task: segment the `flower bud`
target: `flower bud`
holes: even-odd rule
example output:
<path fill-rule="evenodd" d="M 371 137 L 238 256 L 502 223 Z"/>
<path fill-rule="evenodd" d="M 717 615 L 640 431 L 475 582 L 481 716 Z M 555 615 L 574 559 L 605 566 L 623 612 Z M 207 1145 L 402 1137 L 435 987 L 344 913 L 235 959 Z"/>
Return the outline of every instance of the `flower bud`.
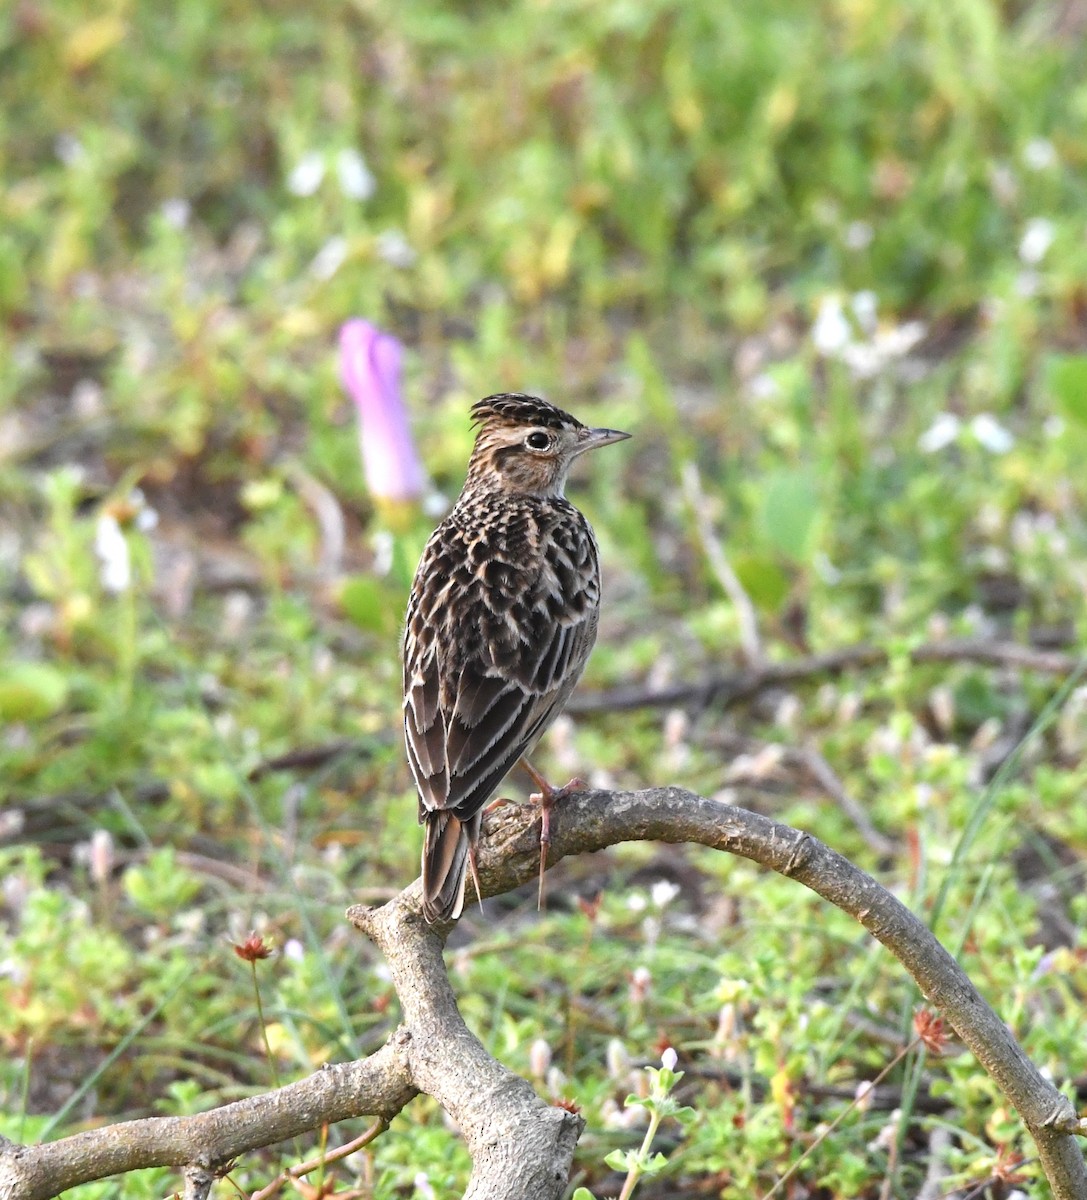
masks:
<path fill-rule="evenodd" d="M 365 479 L 372 496 L 379 501 L 400 503 L 421 500 L 426 487 L 426 476 L 415 449 L 401 392 L 402 346 L 398 340 L 364 320 L 354 319 L 345 323 L 340 330 L 340 361 L 343 386 L 356 405 L 360 426 L 360 442 Z"/>

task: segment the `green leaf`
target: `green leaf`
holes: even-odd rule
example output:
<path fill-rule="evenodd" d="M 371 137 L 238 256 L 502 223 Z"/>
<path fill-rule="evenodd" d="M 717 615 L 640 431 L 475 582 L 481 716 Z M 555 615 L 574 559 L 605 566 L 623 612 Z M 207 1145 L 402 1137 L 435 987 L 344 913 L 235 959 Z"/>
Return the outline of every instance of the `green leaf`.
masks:
<path fill-rule="evenodd" d="M 0 675 L 0 719 L 7 721 L 39 721 L 51 716 L 61 709 L 67 700 L 69 688 L 67 679 L 59 670 L 45 663 L 11 663 Z"/>
<path fill-rule="evenodd" d="M 821 513 L 819 492 L 813 472 L 806 468 L 790 468 L 772 472 L 764 477 L 759 492 L 759 501 L 755 516 L 756 525 L 765 543 L 795 562 L 807 562 L 810 558 L 816 541 Z"/>
<path fill-rule="evenodd" d="M 130 900 L 143 911 L 158 919 L 167 919 L 192 902 L 201 890 L 201 881 L 178 867 L 173 849 L 168 847 L 154 851 L 144 863 L 128 867 L 123 876 L 123 888 Z"/>
<path fill-rule="evenodd" d="M 742 585 L 754 604 L 760 609 L 775 610 L 782 605 L 789 593 L 790 586 L 788 577 L 779 564 L 768 555 L 738 554 L 733 558 L 733 567 Z"/>
<path fill-rule="evenodd" d="M 1044 373 L 1047 390 L 1052 394 L 1068 419 L 1082 425 L 1087 425 L 1087 354 L 1055 355 L 1049 357 L 1045 364 Z"/>
<path fill-rule="evenodd" d="M 617 1149 L 610 1152 L 604 1159 L 605 1163 L 614 1170 L 621 1172 L 629 1171 L 630 1167 L 637 1160 L 637 1151 L 626 1151 Z"/>
<path fill-rule="evenodd" d="M 573 1194 L 572 1200 L 596 1200 L 594 1194 L 584 1187 L 578 1187 Z"/>

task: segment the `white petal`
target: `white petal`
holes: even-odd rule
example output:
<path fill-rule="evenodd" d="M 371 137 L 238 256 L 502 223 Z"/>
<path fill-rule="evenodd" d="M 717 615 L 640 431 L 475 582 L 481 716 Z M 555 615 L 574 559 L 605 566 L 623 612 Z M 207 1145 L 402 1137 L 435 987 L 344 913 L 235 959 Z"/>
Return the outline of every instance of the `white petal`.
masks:
<path fill-rule="evenodd" d="M 371 197 L 376 189 L 376 181 L 362 155 L 353 147 L 339 151 L 336 162 L 337 173 L 341 189 L 348 198 L 359 200 L 365 200 Z"/>
<path fill-rule="evenodd" d="M 310 151 L 303 156 L 289 174 L 286 186 L 291 193 L 298 196 L 311 196 L 316 192 L 324 178 L 326 167 L 323 155 L 317 151 Z"/>
<path fill-rule="evenodd" d="M 1059 160 L 1056 149 L 1052 142 L 1044 138 L 1034 138 L 1027 143 L 1023 150 L 1022 156 L 1024 164 L 1030 169 L 1038 171 L 1058 166 Z"/>
<path fill-rule="evenodd" d="M 840 298 L 831 294 L 821 300 L 811 334 L 816 350 L 823 356 L 836 356 L 852 341 L 852 331 L 844 313 Z"/>
<path fill-rule="evenodd" d="M 958 417 L 951 413 L 943 412 L 938 415 L 931 426 L 918 439 L 918 448 L 926 453 L 934 453 L 953 443 L 958 437 L 961 430 L 961 423 Z"/>
<path fill-rule="evenodd" d="M 1025 263 L 1031 265 L 1039 263 L 1045 256 L 1053 242 L 1056 232 L 1053 223 L 1045 218 L 1032 218 L 1027 222 L 1019 246 L 1019 258 Z"/>
<path fill-rule="evenodd" d="M 993 453 L 1000 454 L 1008 452 L 1014 445 L 1014 436 L 989 413 L 982 413 L 974 417 L 970 424 L 970 431 L 982 447 Z"/>

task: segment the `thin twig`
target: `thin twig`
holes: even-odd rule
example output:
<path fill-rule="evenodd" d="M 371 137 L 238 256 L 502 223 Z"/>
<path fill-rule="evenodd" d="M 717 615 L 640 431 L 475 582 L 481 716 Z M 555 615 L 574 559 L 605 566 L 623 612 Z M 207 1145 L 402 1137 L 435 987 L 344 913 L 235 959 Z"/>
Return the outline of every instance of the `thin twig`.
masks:
<path fill-rule="evenodd" d="M 895 843 L 876 829 L 863 806 L 852 797 L 827 760 L 813 745 L 790 749 L 788 756 L 801 764 L 813 778 L 818 786 L 835 802 L 843 813 L 853 824 L 870 848 L 882 855 L 892 855 L 896 849 Z"/>
<path fill-rule="evenodd" d="M 312 475 L 297 461 L 291 460 L 284 463 L 285 473 L 302 499 L 315 516 L 321 536 L 321 550 L 317 570 L 321 579 L 334 579 L 341 573 L 346 544 L 345 520 L 338 500 L 332 491 Z"/>
<path fill-rule="evenodd" d="M 943 1192 L 943 1185 L 949 1173 L 947 1156 L 952 1144 L 951 1132 L 943 1125 L 936 1124 L 931 1130 L 929 1136 L 927 1159 L 928 1164 L 925 1178 L 915 1200 L 947 1200 L 959 1190 L 949 1194 Z"/>
<path fill-rule="evenodd" d="M 819 1135 L 802 1153 L 761 1199 L 770 1200 L 796 1173 L 800 1167 L 833 1131 L 861 1102 L 863 1096 L 855 1096 L 851 1102 L 821 1131 Z M 868 1086 L 875 1087 L 920 1043 L 921 1039 L 917 1037 L 904 1047 L 899 1052 L 877 1075 Z"/>
<path fill-rule="evenodd" d="M 389 1127 L 389 1122 L 385 1120 L 378 1120 L 371 1127 L 358 1137 L 333 1151 L 325 1153 L 287 1169 L 262 1189 L 252 1194 L 249 1200 L 269 1200 L 278 1193 L 286 1183 L 298 1179 L 319 1168 L 342 1160 L 373 1141 Z"/>
<path fill-rule="evenodd" d="M 684 495 L 693 516 L 701 545 L 710 568 L 722 589 L 736 610 L 741 650 L 748 665 L 755 669 L 764 659 L 756 610 L 741 582 L 735 573 L 709 516 L 706 496 L 702 489 L 700 475 L 694 463 L 689 461 L 683 464 L 681 479 Z"/>
<path fill-rule="evenodd" d="M 784 662 L 770 663 L 709 678 L 699 682 L 684 682 L 658 688 L 630 685 L 601 692 L 575 695 L 567 707 L 567 712 L 582 713 L 635 710 L 640 708 L 691 705 L 728 707 L 751 699 L 765 690 L 840 674 L 847 671 L 886 666 L 890 652 L 871 644 L 861 644 Z M 920 644 L 907 654 L 913 663 L 964 662 L 1058 676 L 1070 675 L 1080 663 L 1078 657 L 1050 651 L 1041 651 L 1021 644 L 970 639 Z"/>

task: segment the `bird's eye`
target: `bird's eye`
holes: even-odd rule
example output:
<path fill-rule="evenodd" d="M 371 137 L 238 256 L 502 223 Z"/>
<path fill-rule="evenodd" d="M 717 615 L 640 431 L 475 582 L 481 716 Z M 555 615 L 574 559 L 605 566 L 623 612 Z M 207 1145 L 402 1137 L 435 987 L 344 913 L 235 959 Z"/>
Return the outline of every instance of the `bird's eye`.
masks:
<path fill-rule="evenodd" d="M 541 451 L 548 449 L 551 444 L 551 439 L 548 434 L 538 431 L 534 431 L 527 436 L 525 443 L 527 447 L 534 450 Z"/>

